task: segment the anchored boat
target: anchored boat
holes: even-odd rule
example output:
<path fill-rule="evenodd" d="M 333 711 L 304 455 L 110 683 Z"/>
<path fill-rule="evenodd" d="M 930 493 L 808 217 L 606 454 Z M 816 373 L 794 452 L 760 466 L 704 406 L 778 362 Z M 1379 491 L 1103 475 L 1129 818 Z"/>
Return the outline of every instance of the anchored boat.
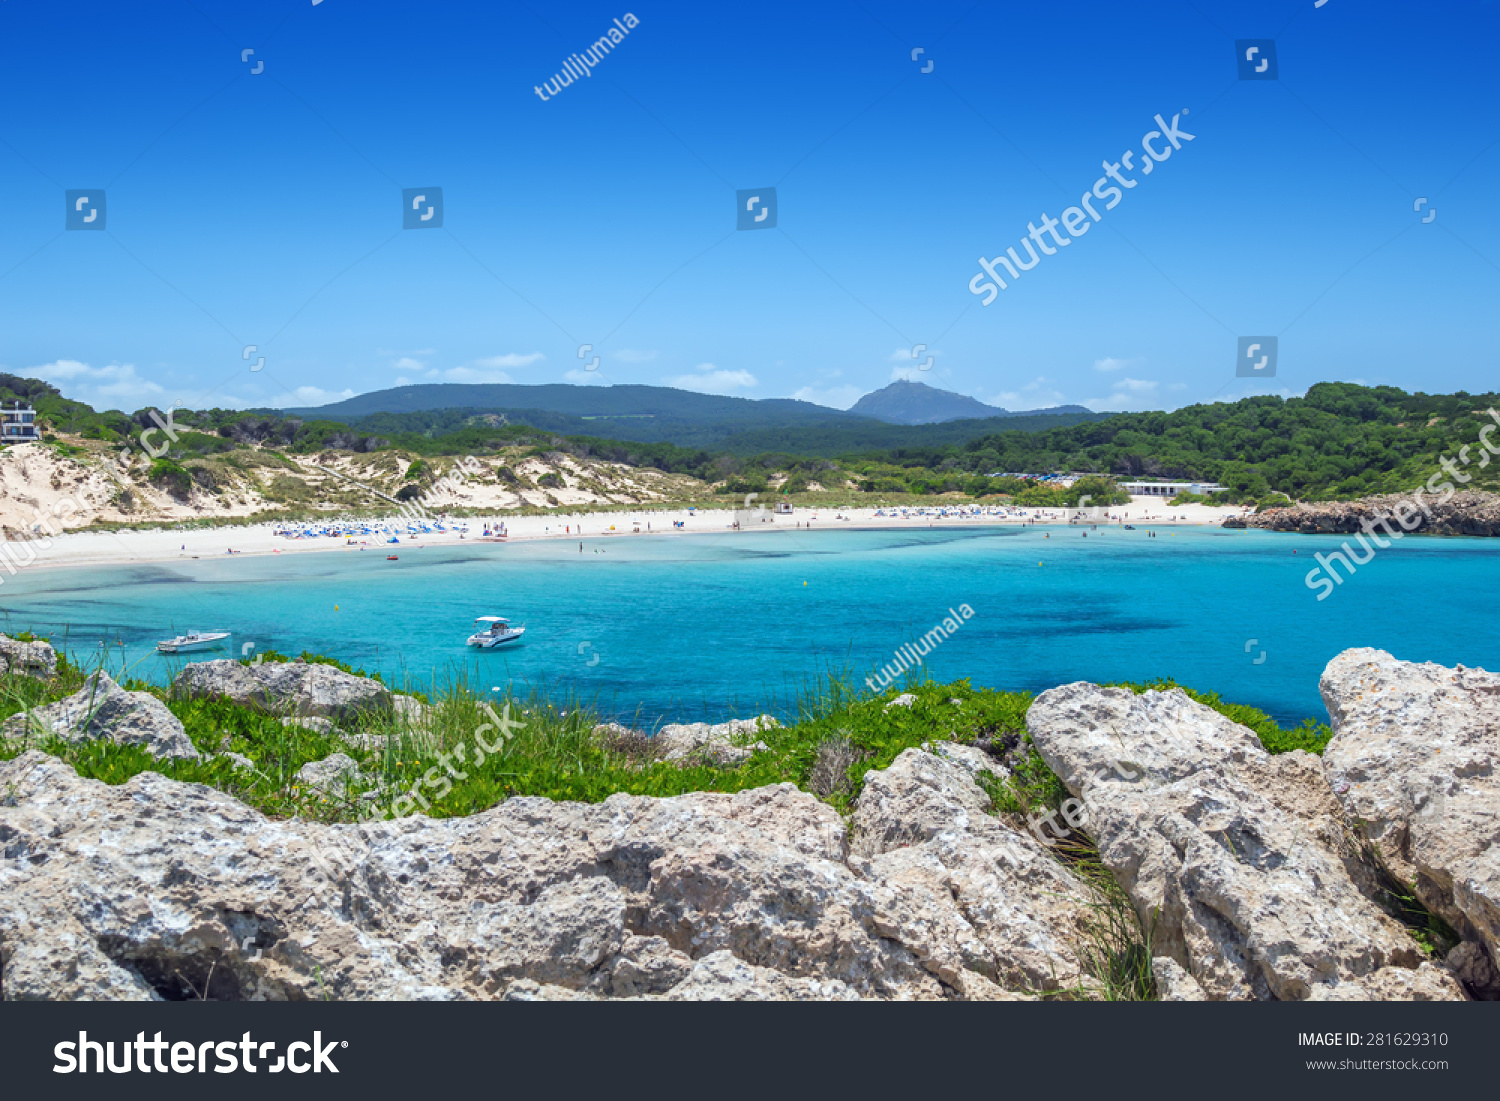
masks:
<path fill-rule="evenodd" d="M 231 636 L 231 632 L 223 631 L 202 632 L 194 630 L 190 630 L 184 634 L 168 640 L 159 641 L 156 648 L 159 652 L 172 654 L 217 648 L 219 643 Z"/>
<path fill-rule="evenodd" d="M 511 627 L 508 619 L 496 616 L 486 616 L 475 619 L 476 632 L 467 639 L 468 645 L 484 649 L 489 649 L 521 639 L 525 631 L 525 626 Z"/>

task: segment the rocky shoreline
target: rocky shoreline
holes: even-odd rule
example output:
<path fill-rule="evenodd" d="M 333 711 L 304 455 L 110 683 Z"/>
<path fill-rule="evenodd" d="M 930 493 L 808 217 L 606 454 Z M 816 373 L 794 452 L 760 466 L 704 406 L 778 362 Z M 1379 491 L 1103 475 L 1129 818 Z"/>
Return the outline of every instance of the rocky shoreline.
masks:
<path fill-rule="evenodd" d="M 1233 517 L 1222 523 L 1225 528 L 1254 528 L 1310 534 L 1353 534 L 1366 530 L 1367 523 L 1381 533 L 1387 529 L 1376 526 L 1383 519 L 1396 534 L 1419 534 L 1483 536 L 1500 536 L 1500 494 L 1478 491 L 1464 491 L 1453 494 L 1446 502 L 1410 495 L 1394 494 L 1370 497 L 1348 502 L 1305 503 L 1258 512 L 1248 517 Z"/>
<path fill-rule="evenodd" d="M 996 805 L 990 793 L 1007 768 L 994 748 L 935 738 L 868 773 L 847 817 L 794 784 L 659 797 L 616 794 L 594 804 L 515 796 L 468 818 L 409 817 L 340 825 L 267 816 L 218 790 L 144 771 L 118 786 L 80 778 L 71 766 L 34 748 L 0 764 L 0 979 L 5 999 L 727 999 L 1022 1000 L 1105 997 L 1088 958 L 1102 888 L 1048 838 Z M 1500 826 L 1500 675 L 1403 661 L 1363 648 L 1335 657 L 1319 683 L 1335 729 L 1325 754 L 1268 753 L 1253 732 L 1176 690 L 1140 693 L 1079 682 L 1043 692 L 1026 715 L 1026 732 L 1071 796 L 1061 813 L 1081 819 L 1101 862 L 1151 935 L 1149 967 L 1162 1000 L 1462 1000 L 1500 997 L 1500 863 L 1488 841 Z M 365 702 L 322 672 L 291 668 L 274 673 L 326 715 Z M 46 720 L 81 737 L 113 737 L 108 716 L 132 713 L 116 686 L 104 718 L 57 710 Z M 1392 903 L 1407 890 L 1452 938 L 1422 941 Z M 197 691 L 266 697 L 216 666 L 188 676 Z M 683 728 L 669 752 L 719 751 L 714 731 Z M 45 667 L 45 654 L 30 650 L 9 659 Z M 123 736 L 152 745 L 135 727 Z"/>

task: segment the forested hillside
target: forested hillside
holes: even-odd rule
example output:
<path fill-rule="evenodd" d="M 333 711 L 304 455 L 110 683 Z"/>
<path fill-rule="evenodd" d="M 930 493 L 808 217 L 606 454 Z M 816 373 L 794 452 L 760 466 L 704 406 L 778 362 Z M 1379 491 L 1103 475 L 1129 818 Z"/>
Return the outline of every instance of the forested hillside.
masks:
<path fill-rule="evenodd" d="M 1456 457 L 1466 444 L 1471 450 L 1468 472 L 1475 487 L 1500 486 L 1500 463 L 1491 463 L 1477 444 L 1480 428 L 1496 422 L 1486 411 L 1500 406 L 1500 394 L 1412 395 L 1396 388 L 1326 383 L 1314 385 L 1303 398 L 1257 397 L 1230 403 L 1191 406 L 1172 412 L 1118 414 L 1102 421 L 1034 432 L 1000 432 L 947 448 L 906 448 L 862 455 L 863 460 L 903 468 L 985 474 L 992 472 L 1090 471 L 1125 477 L 1213 480 L 1231 487 L 1237 499 L 1259 498 L 1274 491 L 1309 500 L 1343 499 L 1413 488 L 1439 471 L 1441 456 Z"/>

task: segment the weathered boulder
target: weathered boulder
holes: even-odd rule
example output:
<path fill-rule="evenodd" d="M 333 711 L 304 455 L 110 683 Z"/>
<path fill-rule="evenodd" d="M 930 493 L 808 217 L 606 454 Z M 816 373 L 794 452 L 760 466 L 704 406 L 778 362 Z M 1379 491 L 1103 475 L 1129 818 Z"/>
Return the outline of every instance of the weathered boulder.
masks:
<path fill-rule="evenodd" d="M 39 679 L 50 679 L 56 674 L 57 656 L 50 644 L 44 641 L 20 642 L 0 633 L 0 674 L 8 673 L 33 677 Z"/>
<path fill-rule="evenodd" d="M 297 727 L 328 735 L 336 735 L 340 733 L 332 721 L 326 718 L 308 715 L 296 717 L 283 717 L 280 721 L 283 726 L 290 727 Z"/>
<path fill-rule="evenodd" d="M 1152 959 L 1153 976 L 1155 981 L 1157 997 L 1159 1001 L 1205 1001 L 1207 997 L 1199 983 L 1179 964 L 1170 957 L 1158 956 Z"/>
<path fill-rule="evenodd" d="M 1002 775 L 1004 771 L 981 751 L 944 743 L 933 752 L 908 748 L 885 770 L 868 772 L 852 817 L 855 853 L 869 859 L 867 876 L 895 890 L 889 910 L 892 933 L 917 946 L 926 965 L 951 986 L 975 986 L 983 979 L 1017 992 L 1087 987 L 1078 947 L 1085 940 L 1085 925 L 1096 897 L 1038 841 L 986 812 L 991 800 L 973 779 L 980 770 Z"/>
<path fill-rule="evenodd" d="M 1046 890 L 1071 884 L 1014 868 L 990 853 L 965 865 L 936 836 L 923 848 L 863 858 L 850 853 L 844 821 L 833 809 L 789 785 L 658 799 L 618 795 L 594 806 L 518 797 L 475 816 L 435 821 L 422 816 L 336 827 L 300 819 L 272 820 L 215 790 L 145 772 L 116 787 L 81 778 L 65 764 L 33 750 L 0 765 L 0 893 L 6 993 L 11 998 L 432 999 L 513 997 L 752 998 L 1007 998 L 1028 992 L 1034 967 L 994 959 L 995 925 L 1019 930 Z M 910 779 L 966 806 L 975 802 L 965 770 L 926 754 L 931 777 Z M 994 890 L 966 886 L 987 873 L 998 880 Z M 971 826 L 984 836 L 1003 825 L 991 820 Z"/>
<path fill-rule="evenodd" d="M 1476 669 L 1404 662 L 1379 649 L 1349 649 L 1327 665 L 1319 686 L 1335 732 L 1323 756 L 1329 781 L 1390 874 L 1413 889 L 1418 899 L 1474 945 L 1450 961 L 1465 980 L 1487 995 L 1500 994 L 1495 964 L 1500 961 L 1500 726 L 1500 675 Z"/>
<path fill-rule="evenodd" d="M 173 681 L 173 690 L 193 698 L 222 698 L 272 714 L 302 718 L 319 717 L 336 722 L 354 721 L 360 714 L 390 711 L 393 694 L 377 681 L 348 674 L 331 666 L 317 663 L 275 662 L 249 666 L 231 658 L 188 664 Z"/>
<path fill-rule="evenodd" d="M 1047 691 L 1035 700 L 1026 719 L 1029 733 L 1046 762 L 1082 803 L 1102 860 L 1129 895 L 1145 925 L 1154 928 L 1153 953 L 1180 964 L 1210 999 L 1302 1000 L 1327 997 L 1463 998 L 1457 982 L 1442 968 L 1422 968 L 1424 954 L 1400 924 L 1376 907 L 1359 889 L 1370 878 L 1316 757 L 1300 752 L 1270 756 L 1253 733 L 1178 691 L 1136 693 L 1079 682 Z"/>
<path fill-rule="evenodd" d="M 718 724 L 697 723 L 665 725 L 653 735 L 657 753 L 662 760 L 689 763 L 704 761 L 725 767 L 741 764 L 756 752 L 765 749 L 764 743 L 740 744 L 743 740 L 780 725 L 773 716 L 763 715 L 754 719 L 730 721 Z"/>
<path fill-rule="evenodd" d="M 57 737 L 72 743 L 105 739 L 124 745 L 139 745 L 155 757 L 197 759 L 200 755 L 188 737 L 182 724 L 160 700 L 145 692 L 128 692 L 101 671 L 90 675 L 79 691 L 55 703 L 11 716 L 0 728 L 0 737 L 8 739 Z"/>
<path fill-rule="evenodd" d="M 311 788 L 332 795 L 343 794 L 350 786 L 361 783 L 365 778 L 357 763 L 345 754 L 337 752 L 321 760 L 309 762 L 298 771 L 295 779 Z"/>

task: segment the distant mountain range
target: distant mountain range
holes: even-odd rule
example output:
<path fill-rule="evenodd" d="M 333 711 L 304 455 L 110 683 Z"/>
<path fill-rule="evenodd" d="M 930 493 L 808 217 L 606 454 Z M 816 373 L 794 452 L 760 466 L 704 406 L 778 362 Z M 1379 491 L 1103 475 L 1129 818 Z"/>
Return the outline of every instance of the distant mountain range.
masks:
<path fill-rule="evenodd" d="M 866 416 L 894 424 L 912 425 L 942 423 L 958 420 L 1000 417 L 1075 414 L 1090 414 L 1090 410 L 1082 406 L 1070 405 L 1018 413 L 987 405 L 967 396 L 934 388 L 919 382 L 900 380 L 864 396 L 849 410 L 850 414 Z"/>
<path fill-rule="evenodd" d="M 321 407 L 280 410 L 283 414 L 345 423 L 373 432 L 449 430 L 467 418 L 498 416 L 562 434 L 654 442 L 748 454 L 780 449 L 805 454 L 837 455 L 853 451 L 957 443 L 1007 429 L 1029 430 L 1070 425 L 1105 417 L 1078 406 L 1015 413 L 919 383 L 898 382 L 864 397 L 852 410 L 844 411 L 793 399 L 757 399 L 711 395 L 672 388 L 640 385 L 603 386 L 487 384 L 425 384 L 375 391 Z"/>

